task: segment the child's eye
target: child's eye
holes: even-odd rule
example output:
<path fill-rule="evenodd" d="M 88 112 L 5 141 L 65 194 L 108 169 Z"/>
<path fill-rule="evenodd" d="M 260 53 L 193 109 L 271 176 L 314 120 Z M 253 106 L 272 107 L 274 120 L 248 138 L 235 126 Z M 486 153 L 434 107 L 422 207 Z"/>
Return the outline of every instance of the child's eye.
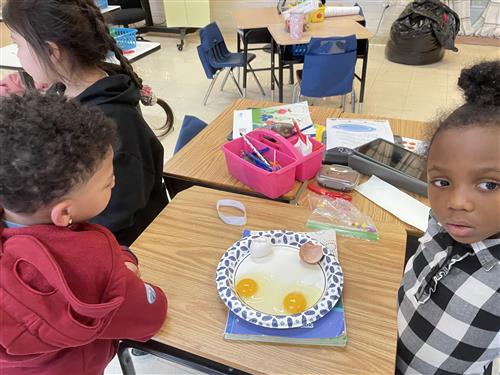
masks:
<path fill-rule="evenodd" d="M 489 191 L 493 191 L 497 189 L 498 187 L 498 183 L 497 183 L 489 181 L 487 182 L 483 182 L 479 184 L 478 185 L 479 188 L 483 190 Z"/>
<path fill-rule="evenodd" d="M 449 181 L 443 179 L 440 179 L 432 181 L 432 184 L 438 187 L 445 187 L 450 185 Z"/>

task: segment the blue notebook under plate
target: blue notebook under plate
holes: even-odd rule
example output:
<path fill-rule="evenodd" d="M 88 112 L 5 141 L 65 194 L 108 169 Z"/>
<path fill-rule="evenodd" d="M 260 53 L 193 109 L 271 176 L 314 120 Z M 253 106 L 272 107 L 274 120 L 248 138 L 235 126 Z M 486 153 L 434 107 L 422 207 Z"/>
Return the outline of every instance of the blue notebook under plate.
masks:
<path fill-rule="evenodd" d="M 326 315 L 322 318 L 308 325 L 302 327 L 286 329 L 277 329 L 258 326 L 241 319 L 229 310 L 224 336 L 226 340 L 254 341 L 275 343 L 305 345 L 334 346 L 344 347 L 347 343 L 347 339 L 344 310 L 342 303 L 342 299 L 340 299 L 336 306 Z"/>

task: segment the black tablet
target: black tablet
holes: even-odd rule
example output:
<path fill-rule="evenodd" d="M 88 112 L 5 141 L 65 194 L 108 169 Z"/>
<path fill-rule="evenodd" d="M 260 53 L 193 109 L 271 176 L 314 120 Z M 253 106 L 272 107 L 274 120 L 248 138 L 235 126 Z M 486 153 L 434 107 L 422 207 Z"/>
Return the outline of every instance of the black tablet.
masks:
<path fill-rule="evenodd" d="M 393 143 L 392 143 L 380 138 L 358 147 L 354 150 L 376 161 L 412 177 L 419 179 L 424 182 L 427 182 L 426 166 L 426 162 L 425 158 L 402 147 Z"/>

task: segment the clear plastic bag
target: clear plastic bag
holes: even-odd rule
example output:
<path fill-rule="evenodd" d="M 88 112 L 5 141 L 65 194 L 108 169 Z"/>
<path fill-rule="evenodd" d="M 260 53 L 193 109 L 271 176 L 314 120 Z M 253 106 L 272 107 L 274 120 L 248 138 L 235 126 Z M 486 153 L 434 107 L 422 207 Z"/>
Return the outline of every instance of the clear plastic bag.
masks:
<path fill-rule="evenodd" d="M 312 229 L 321 230 L 334 229 L 340 235 L 368 240 L 378 240 L 379 236 L 378 232 L 371 218 L 367 215 L 361 212 L 349 201 L 342 199 L 334 199 L 316 194 L 308 194 L 309 205 L 313 211 L 305 226 Z"/>

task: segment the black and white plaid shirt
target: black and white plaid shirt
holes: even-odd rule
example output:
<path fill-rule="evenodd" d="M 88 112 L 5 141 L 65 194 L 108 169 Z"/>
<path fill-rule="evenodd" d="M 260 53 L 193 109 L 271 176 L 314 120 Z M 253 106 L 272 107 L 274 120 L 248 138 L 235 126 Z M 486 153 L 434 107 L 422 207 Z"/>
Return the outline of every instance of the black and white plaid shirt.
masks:
<path fill-rule="evenodd" d="M 419 248 L 406 265 L 402 284 L 398 294 L 398 345 L 397 374 L 483 374 L 484 370 L 500 353 L 500 239 L 490 239 L 467 245 L 456 243 L 431 215 L 428 230 L 420 240 Z"/>

